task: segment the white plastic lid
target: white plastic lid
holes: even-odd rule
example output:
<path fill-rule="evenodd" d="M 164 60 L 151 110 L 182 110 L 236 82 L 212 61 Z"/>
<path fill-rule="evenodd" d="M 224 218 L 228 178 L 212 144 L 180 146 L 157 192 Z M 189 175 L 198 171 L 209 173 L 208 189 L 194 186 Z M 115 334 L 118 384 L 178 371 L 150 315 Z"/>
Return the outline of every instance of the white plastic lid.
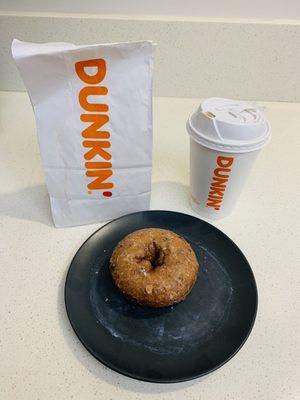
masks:
<path fill-rule="evenodd" d="M 208 148 L 225 152 L 242 153 L 257 150 L 264 146 L 269 140 L 271 136 L 270 126 L 263 114 L 264 108 L 254 103 L 243 102 L 229 99 L 219 98 L 210 98 L 203 101 L 197 110 L 190 117 L 187 122 L 187 131 L 195 141 Z"/>

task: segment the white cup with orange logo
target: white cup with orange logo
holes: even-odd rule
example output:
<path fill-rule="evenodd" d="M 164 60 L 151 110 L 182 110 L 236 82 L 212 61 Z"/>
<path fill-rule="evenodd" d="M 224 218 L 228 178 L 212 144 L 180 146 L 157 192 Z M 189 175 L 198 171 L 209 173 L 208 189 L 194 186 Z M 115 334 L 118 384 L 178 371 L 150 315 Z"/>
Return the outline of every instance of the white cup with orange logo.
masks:
<path fill-rule="evenodd" d="M 213 219 L 223 218 L 231 212 L 242 189 L 249 173 L 260 150 L 270 139 L 270 125 L 263 115 L 262 108 L 255 104 L 220 98 L 209 98 L 202 103 L 196 112 L 191 115 L 187 122 L 187 130 L 190 135 L 190 175 L 191 205 L 196 212 L 205 217 Z"/>

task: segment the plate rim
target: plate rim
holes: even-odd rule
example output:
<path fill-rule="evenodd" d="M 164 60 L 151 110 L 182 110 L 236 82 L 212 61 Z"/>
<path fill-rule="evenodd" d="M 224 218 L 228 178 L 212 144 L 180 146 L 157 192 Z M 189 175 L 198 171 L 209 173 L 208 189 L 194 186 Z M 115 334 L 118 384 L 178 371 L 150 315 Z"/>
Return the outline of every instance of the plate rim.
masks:
<path fill-rule="evenodd" d="M 153 209 L 155 210 L 148 210 L 133 212 L 135 213 L 126 214 L 109 221 L 96 230 L 83 242 L 74 255 L 68 267 L 67 273 L 65 277 L 64 292 L 64 304 L 68 320 L 76 337 L 87 351 L 98 361 L 108 368 L 122 375 L 132 379 L 144 382 L 163 384 L 171 384 L 185 382 L 207 376 L 220 368 L 232 359 L 242 348 L 248 339 L 253 329 L 256 319 L 258 311 L 258 291 L 255 276 L 249 262 L 243 252 L 231 238 L 217 227 L 206 221 L 193 215 L 188 214 L 171 210 Z M 181 214 L 181 215 L 194 218 L 208 225 L 219 232 L 238 250 L 248 266 L 251 275 L 253 280 L 253 286 L 255 297 L 255 306 L 252 320 L 248 331 L 240 345 L 232 354 L 219 364 L 203 373 L 192 375 L 186 378 L 162 379 L 153 379 L 139 376 L 117 368 L 112 364 L 102 359 L 87 347 L 76 331 L 69 314 L 66 297 L 67 283 L 73 262 L 77 255 L 85 244 L 98 232 L 105 227 L 114 222 L 137 214 L 148 213 L 155 213 L 160 212 L 174 214 Z"/>

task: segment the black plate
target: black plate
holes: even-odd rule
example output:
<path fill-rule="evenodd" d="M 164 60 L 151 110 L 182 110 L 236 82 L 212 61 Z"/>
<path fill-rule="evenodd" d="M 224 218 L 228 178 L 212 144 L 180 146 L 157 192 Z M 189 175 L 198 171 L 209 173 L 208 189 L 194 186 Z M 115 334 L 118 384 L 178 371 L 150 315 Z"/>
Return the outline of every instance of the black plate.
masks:
<path fill-rule="evenodd" d="M 166 211 L 147 211 L 124 216 L 107 224 L 88 238 L 75 255 L 68 272 L 65 287 L 65 298 L 67 313 L 73 328 L 86 349 L 100 361 L 114 370 L 137 379 L 155 382 L 179 382 L 199 377 L 216 369 L 229 360 L 241 347 L 247 338 L 254 323 L 257 307 L 257 290 L 253 274 L 247 260 L 237 246 L 223 233 L 210 224 L 191 216 L 179 213 Z M 185 238 L 192 246 L 197 256 L 200 266 L 197 282 L 186 300 L 175 306 L 162 309 L 156 309 L 141 307 L 126 300 L 113 285 L 109 271 L 109 259 L 114 248 L 121 239 L 132 231 L 147 227 L 156 227 L 170 229 Z"/>

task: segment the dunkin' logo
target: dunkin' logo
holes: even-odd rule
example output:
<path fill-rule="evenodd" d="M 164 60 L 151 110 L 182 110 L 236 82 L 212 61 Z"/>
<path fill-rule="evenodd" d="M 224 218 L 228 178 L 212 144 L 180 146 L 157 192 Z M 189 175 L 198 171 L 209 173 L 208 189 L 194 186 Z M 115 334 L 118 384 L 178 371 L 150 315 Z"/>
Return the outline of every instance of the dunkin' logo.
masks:
<path fill-rule="evenodd" d="M 217 168 L 214 169 L 214 175 L 211 183 L 206 205 L 208 207 L 212 207 L 216 210 L 220 210 L 226 188 L 227 183 L 229 179 L 229 174 L 231 170 L 230 166 L 231 167 L 234 161 L 234 157 L 230 157 L 218 156 L 216 160 Z"/>
<path fill-rule="evenodd" d="M 75 64 L 76 73 L 80 80 L 86 84 L 80 91 L 78 95 L 78 100 L 83 112 L 80 116 L 81 121 L 89 125 L 80 133 L 84 139 L 82 144 L 86 151 L 84 155 L 86 172 L 86 176 L 93 179 L 87 185 L 88 193 L 91 194 L 93 190 L 101 190 L 104 196 L 108 197 L 112 196 L 113 183 L 108 181 L 113 174 L 112 170 L 111 155 L 109 151 L 111 146 L 110 141 L 110 133 L 106 130 L 102 130 L 104 126 L 109 120 L 109 114 L 108 116 L 109 107 L 105 102 L 105 97 L 108 92 L 107 87 L 100 85 L 106 74 L 106 62 L 102 59 L 93 59 L 91 60 L 80 61 Z M 99 103 L 94 103 L 89 100 L 89 96 L 100 96 L 104 99 Z M 87 68 L 92 68 L 93 73 L 87 73 Z"/>

